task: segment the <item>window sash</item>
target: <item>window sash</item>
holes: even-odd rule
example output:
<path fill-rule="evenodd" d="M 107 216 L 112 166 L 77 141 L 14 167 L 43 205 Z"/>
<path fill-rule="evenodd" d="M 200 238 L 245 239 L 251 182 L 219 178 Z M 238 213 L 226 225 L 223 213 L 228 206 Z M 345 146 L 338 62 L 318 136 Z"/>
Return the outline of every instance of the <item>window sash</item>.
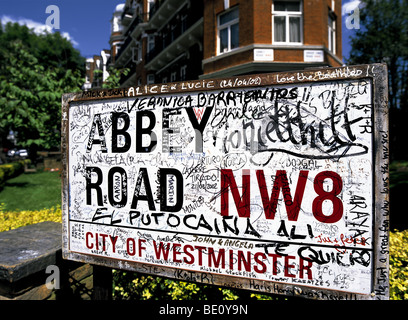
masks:
<path fill-rule="evenodd" d="M 218 39 L 217 50 L 219 54 L 230 51 L 234 49 L 239 47 L 239 11 L 238 7 L 233 9 L 219 15 L 218 18 Z"/>
<path fill-rule="evenodd" d="M 301 1 L 274 1 L 273 6 L 274 12 L 286 12 L 297 13 L 301 13 Z"/>
<path fill-rule="evenodd" d="M 288 45 L 303 44 L 303 26 L 302 5 L 302 1 L 274 1 L 272 8 L 273 20 L 273 44 L 284 44 Z"/>
<path fill-rule="evenodd" d="M 223 26 L 227 24 L 235 23 L 239 18 L 239 13 L 238 8 L 235 8 L 219 15 L 219 26 Z"/>
<path fill-rule="evenodd" d="M 336 19 L 334 19 L 329 13 L 328 22 L 328 50 L 334 54 L 336 53 Z"/>

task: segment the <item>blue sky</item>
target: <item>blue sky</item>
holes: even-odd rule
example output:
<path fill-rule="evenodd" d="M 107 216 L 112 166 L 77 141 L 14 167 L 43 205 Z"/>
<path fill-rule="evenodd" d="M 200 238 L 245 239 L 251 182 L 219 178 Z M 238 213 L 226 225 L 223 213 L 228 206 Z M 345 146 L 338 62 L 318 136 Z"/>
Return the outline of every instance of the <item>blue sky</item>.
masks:
<path fill-rule="evenodd" d="M 0 19 L 3 21 L 15 21 L 21 24 L 26 24 L 40 28 L 46 25 L 46 21 L 51 13 L 46 13 L 46 8 L 50 5 L 57 5 L 60 11 L 60 28 L 59 32 L 66 35 L 83 56 L 88 57 L 95 54 L 99 54 L 102 49 L 109 49 L 110 23 L 111 18 L 116 5 L 125 1 L 101 0 L 4 0 L 0 0 Z"/>
<path fill-rule="evenodd" d="M 99 54 L 102 49 L 109 49 L 110 23 L 111 18 L 116 5 L 126 1 L 110 0 L 0 0 L 0 20 L 5 21 L 13 21 L 43 30 L 46 25 L 46 21 L 50 14 L 46 12 L 46 8 L 50 5 L 54 5 L 58 6 L 60 13 L 60 32 L 68 38 L 81 53 L 84 57 L 89 57 L 95 54 Z M 344 9 L 342 18 L 343 26 L 342 30 L 343 38 L 343 56 L 347 58 L 349 49 L 349 36 L 353 34 L 354 30 L 350 30 L 346 28 L 344 23 L 346 18 L 351 12 Z M 348 5 L 355 5 L 360 1 L 356 0 L 342 0 L 343 8 L 346 9 Z"/>

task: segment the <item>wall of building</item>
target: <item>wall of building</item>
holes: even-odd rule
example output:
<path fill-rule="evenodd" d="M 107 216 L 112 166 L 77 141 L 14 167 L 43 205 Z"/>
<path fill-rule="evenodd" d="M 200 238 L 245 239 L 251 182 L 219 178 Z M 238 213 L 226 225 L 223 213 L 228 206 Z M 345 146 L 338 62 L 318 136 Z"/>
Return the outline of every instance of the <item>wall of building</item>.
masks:
<path fill-rule="evenodd" d="M 170 82 L 172 75 L 176 74 L 175 81 L 236 75 L 265 72 L 283 71 L 323 66 L 342 66 L 341 27 L 341 0 L 301 0 L 303 37 L 301 44 L 273 44 L 273 15 L 272 11 L 274 0 L 196 0 L 192 1 L 172 0 L 154 1 L 154 9 L 149 13 L 149 0 L 127 0 L 124 4 L 116 6 L 112 19 L 111 52 L 110 64 L 118 69 L 127 67 L 131 69 L 130 74 L 122 79 L 122 86 L 144 85 L 148 84 L 149 74 L 154 74 L 154 83 Z M 239 47 L 221 54 L 217 53 L 218 31 L 218 16 L 222 13 L 237 7 L 239 8 Z M 178 50 L 171 46 L 179 38 L 173 38 L 169 41 L 172 30 L 180 30 L 181 18 L 184 14 L 195 21 L 202 17 L 201 33 L 195 33 L 188 42 L 177 44 Z M 336 18 L 336 53 L 330 53 L 328 39 L 328 18 L 330 9 Z M 135 41 L 142 43 L 142 57 L 137 62 L 134 58 Z M 155 35 L 155 50 L 148 52 L 147 35 Z M 129 47 L 125 52 L 118 63 L 118 48 Z M 315 52 L 319 58 L 312 60 L 305 59 L 306 54 L 305 49 L 310 56 Z M 135 24 L 136 8 L 138 13 L 143 19 Z M 265 59 L 259 57 L 259 51 L 265 51 Z M 187 71 L 185 76 L 181 71 L 184 67 Z M 137 32 L 132 32 L 132 28 L 137 28 Z M 160 59 L 154 58 L 160 54 Z M 182 36 L 176 32 L 178 37 Z"/>
<path fill-rule="evenodd" d="M 273 51 L 273 61 L 264 61 L 265 72 L 299 69 L 316 66 L 342 66 L 341 43 L 341 1 L 323 0 L 302 0 L 302 16 L 303 40 L 301 45 L 277 45 L 272 42 L 273 25 L 272 12 L 273 0 L 255 0 L 251 1 L 233 0 L 227 1 L 219 0 L 206 1 L 204 9 L 204 50 L 203 73 L 210 76 L 219 75 L 230 75 L 229 69 L 239 70 L 239 65 L 252 64 L 252 67 L 241 68 L 241 74 L 262 70 L 258 62 L 254 62 L 254 49 L 258 48 Z M 218 15 L 235 7 L 239 7 L 239 48 L 223 54 L 217 53 Z M 333 10 L 337 17 L 336 24 L 336 55 L 328 51 L 328 22 L 329 8 Z M 324 60 L 317 63 L 312 63 L 304 60 L 304 50 L 324 50 Z"/>

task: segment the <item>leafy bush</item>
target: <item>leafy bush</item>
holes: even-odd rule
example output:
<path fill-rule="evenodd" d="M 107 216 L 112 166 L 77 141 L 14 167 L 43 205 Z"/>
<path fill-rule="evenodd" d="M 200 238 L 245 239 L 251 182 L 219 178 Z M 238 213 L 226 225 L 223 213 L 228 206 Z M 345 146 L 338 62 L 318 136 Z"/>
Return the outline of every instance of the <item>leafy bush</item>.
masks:
<path fill-rule="evenodd" d="M 7 180 L 16 176 L 24 172 L 24 167 L 26 163 L 29 164 L 31 160 L 27 159 L 26 160 L 22 160 L 5 164 L 0 165 L 0 189 L 2 188 Z"/>
<path fill-rule="evenodd" d="M 113 298 L 116 300 L 202 300 L 216 299 L 223 300 L 236 300 L 241 297 L 232 290 L 220 287 L 189 282 L 173 280 L 157 276 L 146 275 L 137 273 L 118 270 L 113 270 Z"/>
<path fill-rule="evenodd" d="M 252 293 L 245 291 L 229 289 L 220 287 L 167 279 L 160 277 L 118 270 L 113 270 L 113 298 L 117 300 L 205 300 L 214 299 L 225 300 L 254 299 L 260 300 L 283 299 L 288 299 L 281 296 L 277 296 L 268 294 Z M 408 300 L 408 230 L 400 231 L 395 230 L 394 232 L 390 232 L 390 299 L 395 300 Z M 31 224 L 47 221 L 61 222 L 61 210 L 60 206 L 50 208 L 36 211 L 29 211 L 7 212 L 4 204 L 0 204 L 0 232 L 9 230 Z"/>
<path fill-rule="evenodd" d="M 390 233 L 390 299 L 397 300 L 408 300 L 408 230 L 402 231 L 401 232 L 397 231 Z"/>
<path fill-rule="evenodd" d="M 60 206 L 50 208 L 36 211 L 13 211 L 9 212 L 5 211 L 5 205 L 0 203 L 0 232 L 18 228 L 24 226 L 41 222 L 46 221 L 62 222 L 61 210 Z"/>
<path fill-rule="evenodd" d="M 153 276 L 117 270 L 113 270 L 113 276 L 114 286 L 113 291 L 114 299 L 123 300 L 146 300 L 150 299 L 159 300 L 206 300 L 210 299 L 231 300 L 236 300 L 245 298 L 249 298 L 258 300 L 287 299 L 283 296 L 269 294 L 251 293 L 248 291 L 228 289 L 218 287 L 172 280 Z M 390 233 L 390 274 L 389 278 L 390 286 L 390 300 L 408 300 L 408 230 L 400 232 L 396 230 Z"/>

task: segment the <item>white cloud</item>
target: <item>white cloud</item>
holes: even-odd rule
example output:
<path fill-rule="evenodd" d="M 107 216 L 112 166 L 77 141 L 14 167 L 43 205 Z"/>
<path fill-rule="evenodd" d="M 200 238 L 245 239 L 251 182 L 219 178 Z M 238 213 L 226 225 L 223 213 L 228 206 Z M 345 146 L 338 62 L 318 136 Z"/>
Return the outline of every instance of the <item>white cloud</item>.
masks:
<path fill-rule="evenodd" d="M 80 44 L 74 40 L 69 34 L 68 32 L 61 32 L 61 36 L 65 38 L 69 41 L 75 46 L 77 46 Z"/>
<path fill-rule="evenodd" d="M 343 4 L 342 7 L 342 16 L 344 16 L 351 13 L 354 9 L 358 7 L 361 9 L 362 7 L 361 0 L 352 0 L 348 2 Z"/>
<path fill-rule="evenodd" d="M 17 23 L 20 25 L 24 25 L 33 30 L 34 33 L 39 34 L 53 33 L 53 29 L 51 26 L 31 20 L 32 19 L 21 18 L 17 18 L 17 19 L 13 17 L 5 15 L 0 16 L 1 24 L 5 25 L 9 22 L 13 23 Z M 68 32 L 61 32 L 61 36 L 68 40 L 69 41 L 74 45 L 72 46 L 77 46 L 80 44 L 74 40 L 69 34 Z"/>

